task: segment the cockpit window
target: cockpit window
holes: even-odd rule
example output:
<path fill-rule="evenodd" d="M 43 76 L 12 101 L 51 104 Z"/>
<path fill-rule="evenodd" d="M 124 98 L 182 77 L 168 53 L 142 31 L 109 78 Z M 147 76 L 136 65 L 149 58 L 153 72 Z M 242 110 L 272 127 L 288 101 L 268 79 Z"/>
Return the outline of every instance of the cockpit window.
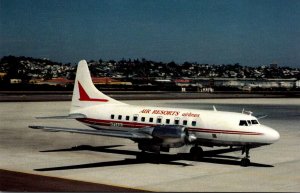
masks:
<path fill-rule="evenodd" d="M 242 126 L 248 126 L 247 121 L 245 120 L 240 120 L 240 121 L 239 125 Z"/>
<path fill-rule="evenodd" d="M 240 120 L 240 121 L 239 125 L 242 126 L 250 126 L 255 124 L 259 124 L 257 120 Z"/>

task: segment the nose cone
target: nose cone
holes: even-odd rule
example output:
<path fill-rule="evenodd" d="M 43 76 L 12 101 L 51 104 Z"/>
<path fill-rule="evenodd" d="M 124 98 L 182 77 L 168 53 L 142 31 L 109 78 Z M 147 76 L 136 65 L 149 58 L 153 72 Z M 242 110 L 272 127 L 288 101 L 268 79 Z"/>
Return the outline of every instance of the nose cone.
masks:
<path fill-rule="evenodd" d="M 265 131 L 264 134 L 265 134 L 266 142 L 269 143 L 273 143 L 279 140 L 280 138 L 280 134 L 275 130 L 266 126 L 263 126 Z"/>

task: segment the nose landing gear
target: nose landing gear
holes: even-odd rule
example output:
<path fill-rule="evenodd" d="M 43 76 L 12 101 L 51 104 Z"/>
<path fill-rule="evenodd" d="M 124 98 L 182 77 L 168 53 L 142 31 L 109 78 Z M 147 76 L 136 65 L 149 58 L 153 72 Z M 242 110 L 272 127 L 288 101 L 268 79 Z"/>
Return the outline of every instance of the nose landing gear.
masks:
<path fill-rule="evenodd" d="M 242 156 L 245 152 L 245 156 L 246 157 L 242 158 L 241 162 L 241 166 L 246 167 L 250 165 L 250 159 L 248 158 L 250 158 L 249 154 L 249 150 L 250 150 L 249 146 L 244 146 L 242 152 Z"/>

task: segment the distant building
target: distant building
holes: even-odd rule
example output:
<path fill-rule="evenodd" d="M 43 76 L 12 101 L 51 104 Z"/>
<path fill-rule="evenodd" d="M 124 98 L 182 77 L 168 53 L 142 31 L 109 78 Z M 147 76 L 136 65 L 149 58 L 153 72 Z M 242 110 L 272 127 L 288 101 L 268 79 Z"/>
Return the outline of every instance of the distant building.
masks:
<path fill-rule="evenodd" d="M 8 73 L 2 72 L 0 72 L 0 79 L 3 79 L 7 74 Z"/>
<path fill-rule="evenodd" d="M 191 80 L 187 79 L 175 79 L 174 81 L 177 86 L 184 87 L 190 86 L 191 82 Z"/>
<path fill-rule="evenodd" d="M 61 77 L 57 78 L 54 78 L 49 80 L 37 79 L 33 79 L 29 81 L 30 83 L 35 84 L 44 84 L 57 86 L 58 85 L 62 86 L 66 86 L 69 84 L 74 84 L 74 80 L 69 80 L 65 78 Z M 92 80 L 95 85 L 132 85 L 132 83 L 131 82 L 127 82 L 121 81 L 107 77 L 93 77 Z"/>
<path fill-rule="evenodd" d="M 39 84 L 39 83 L 44 81 L 44 79 L 34 78 L 28 81 L 30 82 L 28 83 L 33 84 Z"/>
<path fill-rule="evenodd" d="M 13 84 L 18 84 L 22 83 L 22 80 L 20 79 L 10 79 L 10 83 Z"/>
<path fill-rule="evenodd" d="M 58 85 L 62 86 L 66 86 L 68 84 L 73 84 L 74 82 L 73 80 L 69 80 L 65 78 L 54 78 L 53 79 L 37 82 L 34 84 L 44 84 L 56 86 Z"/>
<path fill-rule="evenodd" d="M 265 89 L 272 88 L 293 88 L 296 83 L 296 79 L 295 78 L 285 79 L 263 79 L 245 78 L 241 79 L 235 78 L 214 78 L 214 86 L 219 86 L 232 87 L 239 88 L 243 90 L 249 90 L 252 88 L 261 88 Z M 207 83 L 209 81 L 207 80 L 206 80 Z"/>
<path fill-rule="evenodd" d="M 113 79 L 109 77 L 92 77 L 92 80 L 95 85 L 132 85 L 132 83 L 130 82 L 118 81 L 120 80 Z"/>
<path fill-rule="evenodd" d="M 169 79 L 157 79 L 154 81 L 164 83 L 171 83 L 173 81 Z"/>

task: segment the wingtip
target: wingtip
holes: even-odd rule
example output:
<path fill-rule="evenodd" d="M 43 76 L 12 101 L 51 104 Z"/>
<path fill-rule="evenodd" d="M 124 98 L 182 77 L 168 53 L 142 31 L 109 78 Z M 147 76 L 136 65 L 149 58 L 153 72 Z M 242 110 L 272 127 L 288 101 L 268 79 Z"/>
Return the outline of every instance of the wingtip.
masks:
<path fill-rule="evenodd" d="M 43 129 L 43 127 L 41 126 L 36 126 L 30 125 L 27 127 L 34 129 Z"/>

